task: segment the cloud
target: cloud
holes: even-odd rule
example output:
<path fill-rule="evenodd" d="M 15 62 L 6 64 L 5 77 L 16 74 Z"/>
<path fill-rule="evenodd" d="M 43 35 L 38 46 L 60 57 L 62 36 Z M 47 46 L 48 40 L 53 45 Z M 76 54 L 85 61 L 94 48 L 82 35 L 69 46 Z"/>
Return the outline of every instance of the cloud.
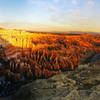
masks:
<path fill-rule="evenodd" d="M 94 7 L 95 6 L 95 2 L 92 0 L 88 0 L 87 5 L 89 8 Z"/>
<path fill-rule="evenodd" d="M 60 1 L 58 0 L 54 0 L 54 2 L 58 3 Z"/>
<path fill-rule="evenodd" d="M 56 22 L 57 23 L 61 24 L 65 24 L 65 25 L 69 24 L 69 25 L 73 23 L 73 24 L 77 24 L 75 23 L 79 24 L 78 23 L 81 19 L 83 22 L 83 18 L 85 21 L 86 18 L 82 16 L 82 13 L 81 15 L 80 10 L 71 10 L 67 11 L 61 11 L 57 13 L 56 12 L 56 16 L 55 13 L 52 17 L 52 20 Z"/>
<path fill-rule="evenodd" d="M 52 14 L 51 19 L 53 23 L 64 25 L 70 25 L 68 26 L 72 25 L 84 27 L 86 27 L 90 25 L 90 26 L 94 23 L 93 18 L 90 18 L 93 16 L 94 12 L 93 7 L 95 6 L 95 2 L 92 0 L 85 0 L 83 4 L 84 5 L 80 5 L 82 6 L 80 9 L 76 6 L 75 9 L 70 9 L 72 8 L 68 9 L 64 9 L 66 10 L 61 9 L 57 11 L 56 10 L 52 10 L 55 12 L 52 12 Z M 72 0 L 73 4 L 76 5 L 78 5 L 78 0 Z"/>
<path fill-rule="evenodd" d="M 35 3 L 37 1 L 35 0 L 27 0 L 31 3 Z"/>
<path fill-rule="evenodd" d="M 47 11 L 54 12 L 55 13 L 59 11 L 59 9 L 53 6 L 51 6 L 47 8 L 49 10 Z"/>
<path fill-rule="evenodd" d="M 72 4 L 77 5 L 78 4 L 78 0 L 72 0 Z"/>
<path fill-rule="evenodd" d="M 47 2 L 46 0 L 29 0 L 31 3 L 36 3 L 36 2 Z M 53 1 L 53 2 L 58 3 L 60 0 L 53 0 L 51 2 Z M 48 2 L 50 2 L 48 1 Z"/>
<path fill-rule="evenodd" d="M 44 3 L 46 1 L 42 0 L 27 0 L 32 4 Z"/>
<path fill-rule="evenodd" d="M 94 0 L 51 0 L 50 2 L 49 1 L 47 6 L 46 4 L 46 8 L 45 6 L 46 10 L 49 12 L 50 20 L 52 24 L 53 22 L 53 25 L 65 26 L 69 26 L 78 27 L 78 26 L 83 27 L 87 27 L 92 25 L 93 23 L 96 27 L 97 26 L 96 23 L 97 22 L 98 25 L 99 21 L 98 23 L 95 19 L 96 18 L 91 18 L 96 10 L 94 9 L 95 3 L 96 5 L 95 0 L 93 1 Z M 55 2 L 56 3 L 60 3 L 61 1 L 61 5 L 58 6 L 53 4 L 52 2 L 51 4 L 52 1 Z M 34 1 L 32 2 L 36 1 L 37 0 L 32 0 Z M 43 0 L 41 0 L 42 3 L 42 1 L 46 2 Z M 37 1 L 39 1 L 40 4 L 40 0 L 38 0 Z M 43 6 L 42 4 L 41 6 Z"/>

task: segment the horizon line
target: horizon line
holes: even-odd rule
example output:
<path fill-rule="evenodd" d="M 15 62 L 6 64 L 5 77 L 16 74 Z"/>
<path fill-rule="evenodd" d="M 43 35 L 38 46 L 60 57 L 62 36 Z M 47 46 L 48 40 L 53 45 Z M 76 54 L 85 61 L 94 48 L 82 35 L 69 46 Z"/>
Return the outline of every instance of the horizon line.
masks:
<path fill-rule="evenodd" d="M 8 30 L 12 30 L 25 31 L 34 33 L 35 32 L 42 32 L 49 33 L 47 32 L 56 33 L 71 33 L 69 32 L 73 33 L 71 32 L 77 33 L 75 32 L 82 33 L 99 33 L 100 35 L 100 32 L 96 32 L 88 31 L 37 31 L 33 30 L 29 29 L 31 30 L 26 29 L 22 29 L 18 28 L 20 29 L 10 28 L 4 28 L 0 27 L 0 29 Z"/>

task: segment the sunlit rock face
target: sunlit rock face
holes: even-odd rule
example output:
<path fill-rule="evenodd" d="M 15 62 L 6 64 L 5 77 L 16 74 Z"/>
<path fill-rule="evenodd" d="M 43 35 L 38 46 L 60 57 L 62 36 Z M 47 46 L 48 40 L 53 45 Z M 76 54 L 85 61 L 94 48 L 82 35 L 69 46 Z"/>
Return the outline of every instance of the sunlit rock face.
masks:
<path fill-rule="evenodd" d="M 69 70 L 73 70 L 78 66 L 80 58 L 84 56 L 87 53 L 91 51 L 93 51 L 100 52 L 100 47 L 95 46 L 94 42 L 95 43 L 96 42 L 100 43 L 100 35 L 93 35 L 87 34 L 77 35 L 62 35 L 54 34 L 46 33 L 48 34 L 36 33 L 31 33 L 23 31 L 13 30 L 0 30 L 1 39 L 0 40 L 1 46 L 2 44 L 5 48 L 5 50 L 7 57 L 10 59 L 10 63 L 6 66 L 8 66 L 9 72 L 7 69 L 3 69 L 3 71 L 2 72 L 11 77 L 16 77 L 14 78 L 20 79 L 21 75 L 22 75 L 28 78 L 47 78 L 53 75 L 58 74 L 65 71 Z"/>

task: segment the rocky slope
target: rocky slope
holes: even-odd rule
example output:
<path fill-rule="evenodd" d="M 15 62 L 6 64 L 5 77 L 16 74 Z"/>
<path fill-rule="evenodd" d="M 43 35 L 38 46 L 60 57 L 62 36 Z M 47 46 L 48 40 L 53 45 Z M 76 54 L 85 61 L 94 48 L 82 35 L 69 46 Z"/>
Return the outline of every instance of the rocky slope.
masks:
<path fill-rule="evenodd" d="M 74 71 L 72 71 L 64 72 L 58 75 L 56 75 L 50 78 L 46 79 L 39 79 L 33 82 L 23 86 L 18 90 L 16 94 L 15 94 L 11 97 L 6 99 L 6 97 L 4 100 L 100 100 L 100 61 L 96 61 L 98 62 L 95 62 L 94 66 L 90 67 L 86 64 L 87 65 L 81 65 Z M 4 99 L 0 99 L 1 100 L 3 100 Z"/>

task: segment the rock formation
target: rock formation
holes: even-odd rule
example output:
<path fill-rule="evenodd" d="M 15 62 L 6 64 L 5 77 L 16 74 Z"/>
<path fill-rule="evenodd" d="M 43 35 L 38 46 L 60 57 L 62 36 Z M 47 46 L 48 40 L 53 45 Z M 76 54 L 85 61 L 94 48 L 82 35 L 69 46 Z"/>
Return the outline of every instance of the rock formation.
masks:
<path fill-rule="evenodd" d="M 0 72 L 1 76 L 4 76 L 3 80 L 9 81 L 12 82 L 16 82 L 20 83 L 20 81 L 21 81 L 23 85 L 23 81 L 27 83 L 27 81 L 29 82 L 34 80 L 37 80 L 34 82 L 29 84 L 33 90 L 28 89 L 29 93 L 32 94 L 32 99 L 33 97 L 37 100 L 51 100 L 55 99 L 59 100 L 60 99 L 65 100 L 65 98 L 69 98 L 69 100 L 74 97 L 72 93 L 76 95 L 76 100 L 80 99 L 80 95 L 81 95 L 79 90 L 85 89 L 86 91 L 84 92 L 86 95 L 87 88 L 92 89 L 91 85 L 92 86 L 98 85 L 99 81 L 98 75 L 97 77 L 97 81 L 96 79 L 93 80 L 88 78 L 91 78 L 94 73 L 94 72 L 99 73 L 99 72 L 94 70 L 93 68 L 92 71 L 90 67 L 87 71 L 88 65 L 78 65 L 80 64 L 89 63 L 93 56 L 96 54 L 100 53 L 100 47 L 96 45 L 94 45 L 94 42 L 99 42 L 100 38 L 100 35 L 83 34 L 81 35 L 68 35 L 48 34 L 31 33 L 16 31 L 9 30 L 11 31 L 6 31 L 2 30 L 4 31 L 0 31 L 1 36 L 0 41 L 1 45 L 5 48 L 6 56 L 2 55 L 5 52 L 0 51 L 0 59 L 1 57 L 0 64 Z M 52 97 L 55 93 L 55 97 L 53 99 Z M 79 70 L 75 71 L 74 70 L 78 69 Z M 59 75 L 57 77 L 57 74 L 61 74 Z M 87 78 L 87 75 L 91 75 L 89 76 Z M 89 80 L 90 84 L 87 82 Z M 34 90 L 34 96 L 33 94 L 32 90 L 33 92 Z M 83 67 L 83 70 L 80 69 Z M 88 97 L 90 96 L 87 93 Z M 83 58 L 83 60 L 79 59 Z M 37 88 L 36 90 L 33 88 Z M 27 92 L 26 90 L 26 94 L 27 96 Z M 84 55 L 89 54 L 86 56 Z M 23 93 L 22 89 L 21 92 Z M 54 80 L 51 79 L 54 78 Z M 12 34 L 15 33 L 17 34 Z M 90 71 L 91 73 L 88 72 Z M 1 80 L 2 82 L 2 77 Z M 47 92 L 50 91 L 49 93 Z"/>
<path fill-rule="evenodd" d="M 64 72 L 58 75 L 56 75 L 50 78 L 46 79 L 39 79 L 20 88 L 18 92 L 11 97 L 10 100 L 95 100 L 93 99 L 99 100 L 100 98 L 100 66 L 99 68 L 97 64 L 95 67 L 89 67 L 88 64 L 86 69 L 80 69 L 80 68 L 73 71 Z M 82 65 L 83 67 L 85 66 L 83 65 Z"/>
<path fill-rule="evenodd" d="M 79 63 L 79 61 L 82 62 L 80 59 L 88 53 L 89 53 L 89 55 L 85 57 L 85 60 L 88 61 L 87 59 L 89 59 L 93 56 L 98 52 L 100 51 L 100 48 L 94 45 L 94 42 L 98 41 L 100 37 L 99 35 L 93 35 L 89 34 L 85 35 L 77 35 L 79 36 L 73 35 L 67 35 L 47 34 L 31 33 L 23 31 L 10 30 L 4 31 L 1 30 L 0 32 L 2 39 L 1 37 L 1 42 L 2 46 L 4 46 L 6 54 L 7 57 L 5 58 L 7 63 L 8 63 L 5 70 L 3 67 L 2 73 L 6 74 L 9 77 L 16 77 L 17 79 L 21 79 L 21 77 L 30 78 L 30 79 L 43 78 L 47 78 L 65 71 L 72 70 L 73 70 L 78 67 Z M 83 60 L 84 63 L 84 59 Z"/>

